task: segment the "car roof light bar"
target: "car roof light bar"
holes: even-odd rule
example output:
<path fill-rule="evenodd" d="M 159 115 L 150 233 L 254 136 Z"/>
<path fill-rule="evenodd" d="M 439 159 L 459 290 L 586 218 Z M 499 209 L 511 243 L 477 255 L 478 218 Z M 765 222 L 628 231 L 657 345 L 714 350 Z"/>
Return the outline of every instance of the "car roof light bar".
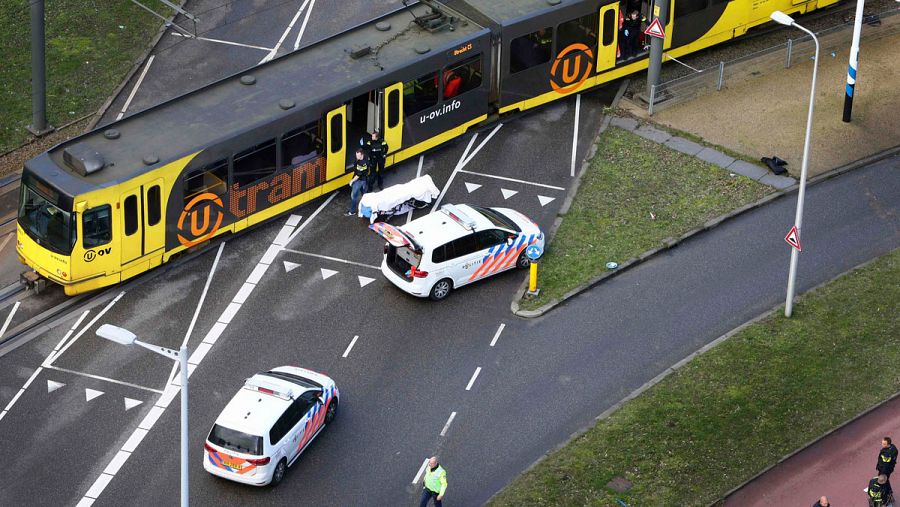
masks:
<path fill-rule="evenodd" d="M 474 230 L 476 223 L 474 220 L 453 204 L 446 204 L 441 207 L 441 211 L 447 215 L 452 219 L 464 227 L 470 230 Z"/>

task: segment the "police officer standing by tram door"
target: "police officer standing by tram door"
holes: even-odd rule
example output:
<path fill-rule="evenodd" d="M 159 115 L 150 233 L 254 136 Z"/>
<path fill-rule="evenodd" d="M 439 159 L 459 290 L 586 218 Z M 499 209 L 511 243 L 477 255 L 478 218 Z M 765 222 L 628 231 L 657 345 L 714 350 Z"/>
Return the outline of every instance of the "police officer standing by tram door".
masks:
<path fill-rule="evenodd" d="M 447 474 L 445 469 L 439 465 L 437 457 L 433 457 L 429 458 L 424 477 L 424 488 L 420 503 L 420 507 L 427 507 L 429 502 L 433 497 L 435 507 L 442 507 L 442 502 L 447 486 Z"/>
<path fill-rule="evenodd" d="M 354 175 L 350 182 L 351 192 L 350 206 L 346 214 L 348 216 L 358 215 L 358 205 L 362 195 L 366 192 L 367 180 L 369 179 L 370 169 L 369 162 L 366 160 L 363 148 L 358 148 L 356 152 L 356 159 L 354 167 Z"/>
<path fill-rule="evenodd" d="M 368 184 L 369 191 L 373 191 L 376 181 L 379 190 L 383 190 L 383 173 L 385 165 L 385 158 L 389 148 L 386 142 L 380 139 L 379 130 L 372 131 L 370 140 L 366 142 L 371 171 Z"/>

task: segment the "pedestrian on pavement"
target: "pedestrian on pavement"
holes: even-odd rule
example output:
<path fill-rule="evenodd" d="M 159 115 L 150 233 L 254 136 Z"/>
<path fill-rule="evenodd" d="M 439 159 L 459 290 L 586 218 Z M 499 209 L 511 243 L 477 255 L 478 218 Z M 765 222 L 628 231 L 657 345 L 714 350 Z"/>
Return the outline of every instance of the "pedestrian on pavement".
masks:
<path fill-rule="evenodd" d="M 435 507 L 441 507 L 443 498 L 447 487 L 447 474 L 444 468 L 439 465 L 437 457 L 434 456 L 429 458 L 423 481 L 424 485 L 423 493 L 421 498 L 420 507 L 426 507 L 433 497 Z"/>
<path fill-rule="evenodd" d="M 867 491 L 869 499 L 869 507 L 886 507 L 892 504 L 893 500 L 892 493 L 892 489 L 885 475 L 881 474 L 871 479 L 868 486 Z"/>
<path fill-rule="evenodd" d="M 370 171 L 368 161 L 366 160 L 363 148 L 358 148 L 356 152 L 356 161 L 354 167 L 354 174 L 350 182 L 351 192 L 350 206 L 346 214 L 348 216 L 352 216 L 358 214 L 358 204 L 362 196 L 366 191 L 366 186 Z"/>
<path fill-rule="evenodd" d="M 876 469 L 879 474 L 884 474 L 889 478 L 895 467 L 898 456 L 898 449 L 892 442 L 890 437 L 885 436 L 882 441 L 882 447 L 879 453 Z"/>
<path fill-rule="evenodd" d="M 366 144 L 371 169 L 370 178 L 368 185 L 370 191 L 374 190 L 374 184 L 377 183 L 379 190 L 383 190 L 383 175 L 385 163 L 385 158 L 389 148 L 386 142 L 380 139 L 380 134 L 377 130 L 371 133 L 371 139 Z"/>
<path fill-rule="evenodd" d="M 830 504 L 827 499 L 826 496 L 822 496 L 816 503 L 814 503 L 812 507 L 830 507 Z"/>

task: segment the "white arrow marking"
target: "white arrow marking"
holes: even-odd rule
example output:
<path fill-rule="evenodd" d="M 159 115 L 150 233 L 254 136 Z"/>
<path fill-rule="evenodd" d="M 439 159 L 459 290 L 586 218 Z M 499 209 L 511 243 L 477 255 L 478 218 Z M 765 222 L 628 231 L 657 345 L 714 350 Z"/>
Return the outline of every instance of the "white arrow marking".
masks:
<path fill-rule="evenodd" d="M 300 264 L 294 263 L 287 261 L 283 261 L 284 267 L 286 272 L 289 272 L 295 269 L 300 266 Z"/>
<path fill-rule="evenodd" d="M 56 382 L 51 380 L 47 380 L 47 385 L 48 393 L 52 392 L 66 385 L 67 384 Z"/>
<path fill-rule="evenodd" d="M 376 279 L 357 275 L 360 283 L 360 287 L 364 287 L 374 281 Z"/>
<path fill-rule="evenodd" d="M 143 403 L 141 402 L 143 401 L 125 397 L 124 399 L 126 410 L 127 411 Z"/>
<path fill-rule="evenodd" d="M 324 280 L 338 273 L 338 271 L 331 270 L 323 268 L 320 268 L 323 279 Z"/>
<path fill-rule="evenodd" d="M 556 197 L 550 197 L 539 195 L 538 194 L 538 198 L 540 203 L 542 207 L 551 202 L 556 199 L 554 198 Z"/>
<path fill-rule="evenodd" d="M 518 191 L 510 190 L 502 188 L 501 187 L 501 191 L 504 197 L 504 199 L 507 199 L 512 196 L 518 193 Z"/>
<path fill-rule="evenodd" d="M 466 182 L 465 181 L 465 185 L 469 194 L 481 187 L 483 185 Z"/>
<path fill-rule="evenodd" d="M 87 401 L 91 401 L 93 399 L 104 394 L 104 392 L 87 388 L 85 389 L 86 399 Z"/>

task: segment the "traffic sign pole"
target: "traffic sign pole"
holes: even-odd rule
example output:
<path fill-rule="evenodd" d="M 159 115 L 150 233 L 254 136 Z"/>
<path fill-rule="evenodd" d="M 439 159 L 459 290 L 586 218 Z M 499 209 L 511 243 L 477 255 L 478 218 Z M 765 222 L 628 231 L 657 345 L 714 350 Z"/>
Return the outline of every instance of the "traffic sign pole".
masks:
<path fill-rule="evenodd" d="M 537 280 L 538 266 L 537 262 L 533 261 L 530 265 L 529 291 L 530 295 L 531 294 L 537 295 Z"/>
<path fill-rule="evenodd" d="M 653 86 L 655 86 L 659 84 L 662 61 L 664 39 L 657 36 L 651 36 L 647 90 L 651 90 Z M 651 24 L 656 23 L 658 27 L 662 20 L 668 19 L 668 12 L 669 0 L 658 0 L 653 3 L 652 21 Z"/>

